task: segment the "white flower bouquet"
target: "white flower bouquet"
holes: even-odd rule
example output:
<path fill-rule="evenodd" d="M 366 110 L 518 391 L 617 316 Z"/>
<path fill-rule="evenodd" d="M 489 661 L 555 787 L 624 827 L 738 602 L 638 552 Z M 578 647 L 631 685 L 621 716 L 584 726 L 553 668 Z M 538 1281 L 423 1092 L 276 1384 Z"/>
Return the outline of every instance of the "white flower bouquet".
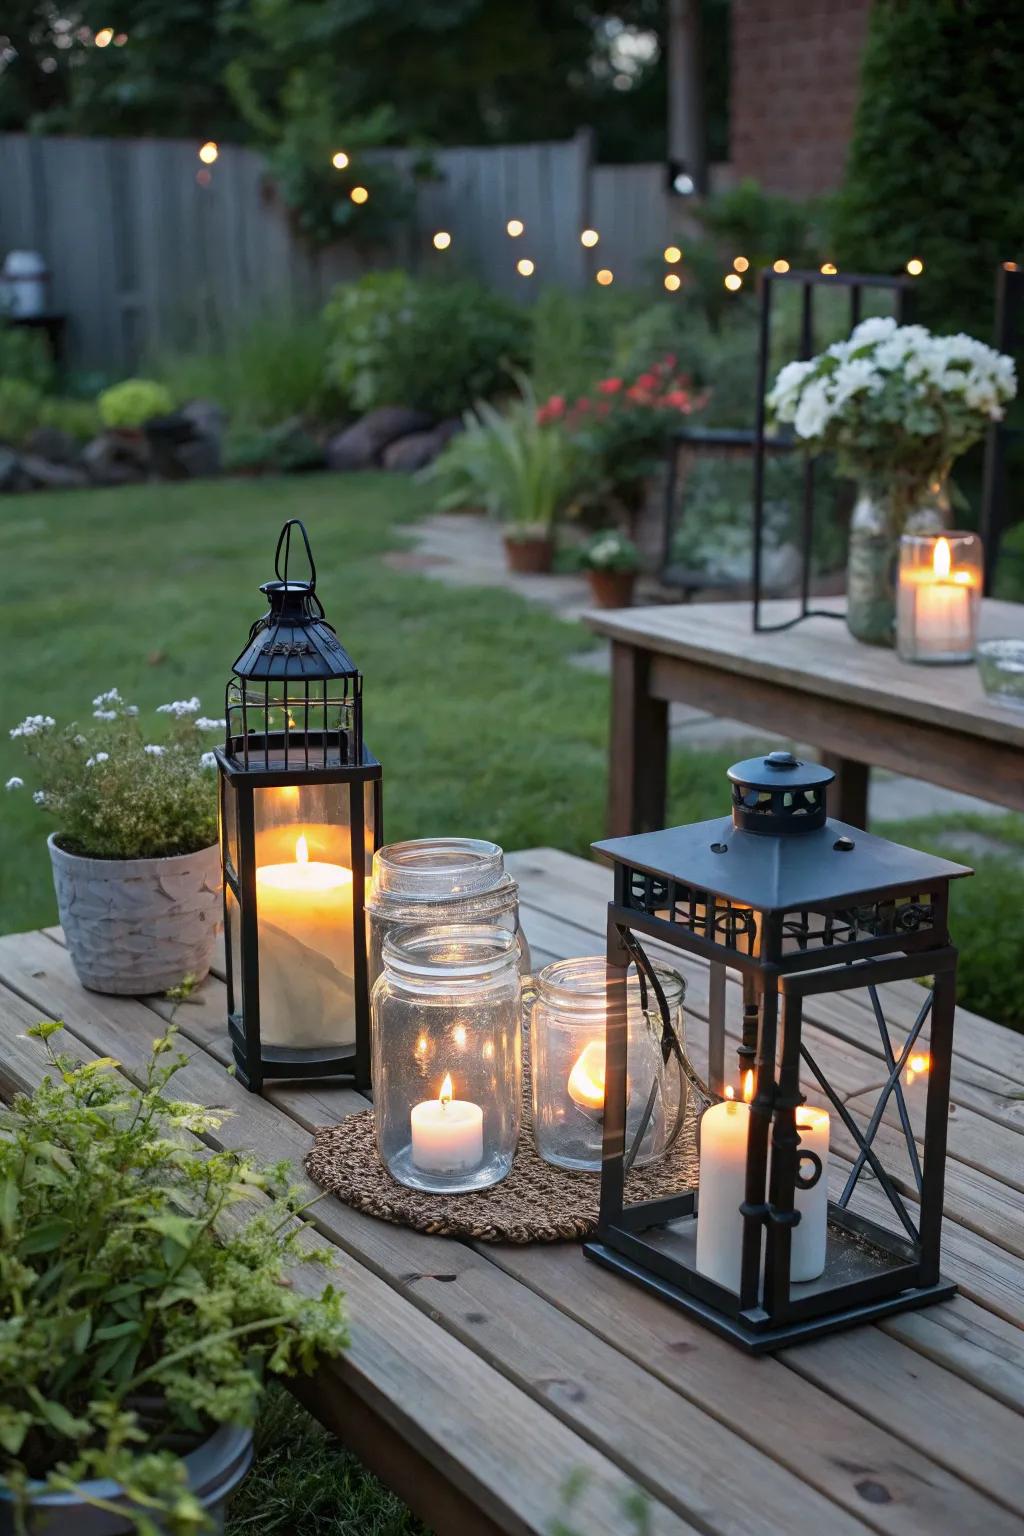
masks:
<path fill-rule="evenodd" d="M 932 484 L 944 479 L 955 459 L 982 437 L 989 423 L 1000 420 L 1017 387 L 1014 360 L 967 335 L 937 336 L 918 325 L 898 326 L 893 318 L 871 318 L 858 325 L 846 341 L 835 343 L 814 359 L 792 362 L 781 369 L 766 402 L 775 424 L 788 425 L 810 452 L 835 451 L 841 472 L 862 483 L 888 502 L 898 531 Z"/>

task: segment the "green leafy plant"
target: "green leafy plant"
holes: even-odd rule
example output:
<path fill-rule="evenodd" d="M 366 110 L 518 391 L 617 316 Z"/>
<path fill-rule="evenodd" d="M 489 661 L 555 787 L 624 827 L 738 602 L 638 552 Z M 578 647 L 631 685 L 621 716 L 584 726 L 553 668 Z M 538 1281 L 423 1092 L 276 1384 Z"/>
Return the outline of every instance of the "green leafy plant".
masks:
<path fill-rule="evenodd" d="M 594 534 L 581 551 L 580 562 L 583 568 L 596 571 L 635 572 L 640 568 L 639 552 L 634 542 L 618 529 L 604 529 Z"/>
<path fill-rule="evenodd" d="M 456 415 L 480 398 L 488 398 L 509 387 L 509 370 L 525 362 L 528 334 L 517 306 L 470 280 L 417 280 L 402 271 L 371 274 L 336 289 L 323 313 L 331 337 L 328 377 L 357 410 L 368 410 L 381 405 L 405 404 L 444 416 Z"/>
<path fill-rule="evenodd" d="M 245 328 L 206 350 L 160 354 L 147 365 L 177 401 L 198 398 L 211 399 L 226 411 L 234 428 L 271 428 L 296 415 L 314 421 L 330 421 L 340 413 L 340 399 L 326 378 L 328 338 L 320 317 L 272 311 L 249 322 Z"/>
<path fill-rule="evenodd" d="M 96 403 L 92 400 L 50 396 L 44 396 L 39 404 L 36 425 L 56 429 L 81 442 L 89 441 L 100 429 L 100 417 Z"/>
<path fill-rule="evenodd" d="M 43 396 L 39 388 L 25 379 L 9 377 L 0 377 L 0 440 L 18 447 L 38 423 Z"/>
<path fill-rule="evenodd" d="M 200 717 L 198 697 L 159 707 L 173 722 L 169 738 L 156 742 L 147 739 L 135 707 L 124 703 L 116 687 L 93 699 L 93 723 L 83 727 L 73 722 L 60 731 L 51 715 L 31 715 L 10 731 L 11 737 L 22 742 L 37 781 L 32 798 L 56 821 L 59 845 L 73 854 L 96 858 L 125 859 L 182 855 L 208 847 L 217 840 L 215 755 L 205 747 L 206 733 L 223 729 L 223 721 Z M 9 792 L 27 788 L 20 775 L 6 781 Z"/>
<path fill-rule="evenodd" d="M 6 323 L 0 316 L 0 378 L 14 378 L 26 381 L 45 393 L 51 386 L 54 371 L 52 358 L 45 338 L 36 331 Z"/>
<path fill-rule="evenodd" d="M 269 429 L 241 428 L 230 432 L 225 446 L 224 463 L 228 471 L 258 473 L 295 473 L 322 467 L 324 463 L 323 447 L 303 429 L 300 422 L 291 420 Z"/>
<path fill-rule="evenodd" d="M 501 410 L 483 401 L 464 417 L 464 429 L 448 445 L 424 476 L 437 487 L 437 508 L 447 511 L 483 507 L 507 525 L 509 537 L 530 538 L 550 533 L 560 512 L 567 507 L 579 480 L 579 460 L 571 440 L 553 424 L 543 419 L 527 381 L 521 380 L 521 398 Z"/>
<path fill-rule="evenodd" d="M 121 382 L 103 391 L 98 398 L 98 408 L 103 425 L 109 429 L 139 429 L 153 417 L 169 413 L 174 405 L 171 394 L 163 384 L 150 380 L 133 378 Z"/>
<path fill-rule="evenodd" d="M 0 1121 L 0 1472 L 25 1512 L 33 1480 L 90 1499 L 87 1480 L 112 1478 L 139 1509 L 122 1511 L 141 1536 L 189 1536 L 211 1527 L 187 1484 L 182 1459 L 169 1445 L 194 1448 L 220 1424 L 252 1424 L 264 1376 L 309 1372 L 320 1354 L 336 1354 L 348 1343 L 341 1296 L 328 1284 L 318 1298 L 303 1295 L 289 1283 L 289 1271 L 300 1262 L 327 1263 L 322 1251 L 303 1252 L 300 1197 L 287 1186 L 287 1164 L 263 1172 L 242 1156 L 205 1149 L 190 1138 L 217 1127 L 222 1117 L 168 1095 L 169 1084 L 187 1059 L 174 1053 L 174 1030 L 157 1039 L 140 1087 L 127 1084 L 108 1057 L 80 1065 L 52 1045 L 61 1023 L 42 1023 L 27 1032 L 45 1044 L 51 1068 L 34 1094 L 19 1096 Z M 122 1503 L 93 1500 L 102 1507 L 120 1509 Z"/>

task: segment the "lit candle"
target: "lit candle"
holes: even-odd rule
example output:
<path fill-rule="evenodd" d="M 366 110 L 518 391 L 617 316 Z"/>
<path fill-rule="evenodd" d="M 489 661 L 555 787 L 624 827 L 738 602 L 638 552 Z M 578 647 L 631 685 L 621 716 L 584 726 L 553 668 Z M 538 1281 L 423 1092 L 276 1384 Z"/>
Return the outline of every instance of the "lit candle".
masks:
<path fill-rule="evenodd" d="M 725 1101 L 708 1108 L 700 1119 L 699 1189 L 696 1266 L 699 1273 L 737 1294 L 740 1286 L 743 1221 L 738 1210 L 745 1198 L 747 1146 L 750 1117 L 749 1102 L 753 1093 L 753 1072 L 747 1072 L 744 1082 L 744 1103 L 736 1101 L 730 1086 Z"/>
<path fill-rule="evenodd" d="M 261 1016 L 261 1036 L 266 1044 L 299 1047 L 353 1044 L 355 1034 L 352 950 L 352 870 L 335 863 L 310 859 L 306 834 L 297 836 L 293 861 L 263 864 L 256 869 L 257 910 L 259 929 Z"/>
<path fill-rule="evenodd" d="M 606 1054 L 604 1042 L 595 1040 L 585 1046 L 570 1071 L 567 1087 L 569 1096 L 581 1109 L 602 1111 L 604 1107 Z"/>
<path fill-rule="evenodd" d="M 412 1162 L 422 1171 L 456 1173 L 468 1173 L 478 1168 L 483 1159 L 483 1109 L 470 1101 L 454 1099 L 451 1075 L 445 1075 L 438 1099 L 423 1101 L 411 1109 Z"/>
<path fill-rule="evenodd" d="M 978 591 L 977 571 L 967 566 L 953 568 L 950 540 L 941 536 L 935 540 L 931 565 L 901 567 L 899 595 L 899 629 L 902 651 L 911 659 L 970 657 L 974 647 L 974 608 Z"/>

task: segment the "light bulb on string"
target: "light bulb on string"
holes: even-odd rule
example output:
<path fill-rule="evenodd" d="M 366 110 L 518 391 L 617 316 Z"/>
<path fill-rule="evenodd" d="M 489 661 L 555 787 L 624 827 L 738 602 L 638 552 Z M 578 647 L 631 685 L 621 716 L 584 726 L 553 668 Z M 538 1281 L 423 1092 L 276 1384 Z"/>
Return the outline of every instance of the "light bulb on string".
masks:
<path fill-rule="evenodd" d="M 506 231 L 509 237 L 516 238 L 520 236 L 524 233 L 525 227 L 523 221 L 517 218 L 509 219 L 506 225 Z"/>
<path fill-rule="evenodd" d="M 528 258 L 520 258 L 516 263 L 516 270 L 520 276 L 527 277 L 533 275 L 535 268 L 534 262 Z"/>
<path fill-rule="evenodd" d="M 731 292 L 735 292 L 741 289 L 743 281 L 742 277 L 734 272 L 729 272 L 723 279 L 725 288 Z"/>
<path fill-rule="evenodd" d="M 733 261 L 733 267 L 735 271 L 742 274 L 747 272 L 750 264 L 749 259 L 744 256 L 736 256 Z"/>
<path fill-rule="evenodd" d="M 832 261 L 825 261 L 820 268 L 820 274 L 827 276 L 833 276 L 838 274 L 838 268 Z"/>
<path fill-rule="evenodd" d="M 217 160 L 219 153 L 219 147 L 215 141 L 207 141 L 202 145 L 198 151 L 198 157 L 204 165 L 211 165 Z"/>
<path fill-rule="evenodd" d="M 918 258 L 910 258 L 906 264 L 906 270 L 909 275 L 914 276 L 918 276 L 922 274 L 924 270 L 924 264 L 922 260 Z"/>
<path fill-rule="evenodd" d="M 682 258 L 683 252 L 678 246 L 670 245 L 663 251 L 663 258 L 666 263 L 671 264 L 678 263 Z"/>
<path fill-rule="evenodd" d="M 96 32 L 94 39 L 95 46 L 101 48 L 105 48 L 113 41 L 114 35 L 113 29 L 108 26 L 100 29 Z"/>
<path fill-rule="evenodd" d="M 666 289 L 671 292 L 677 291 L 681 286 L 681 277 L 677 274 L 671 272 L 665 275 L 663 282 Z"/>
<path fill-rule="evenodd" d="M 350 163 L 350 157 L 344 150 L 338 150 L 333 154 L 331 162 L 335 169 L 342 170 L 346 169 Z"/>
<path fill-rule="evenodd" d="M 608 286 L 612 284 L 614 280 L 614 275 L 611 269 L 606 268 L 602 268 L 595 273 L 595 278 L 598 284 L 602 286 Z"/>
<path fill-rule="evenodd" d="M 587 248 L 593 248 L 598 244 L 600 237 L 597 230 L 590 228 L 586 228 L 581 232 L 580 237 L 581 244 Z"/>
<path fill-rule="evenodd" d="M 452 237 L 450 233 L 446 231 L 438 231 L 433 236 L 432 241 L 433 245 L 439 252 L 449 248 L 452 241 Z"/>
<path fill-rule="evenodd" d="M 358 205 L 363 205 L 369 200 L 369 192 L 367 188 L 361 185 L 357 185 L 351 189 L 349 195 L 352 202 Z"/>
<path fill-rule="evenodd" d="M 773 271 L 780 275 L 786 273 L 790 270 L 790 263 L 785 259 L 781 258 L 773 261 Z"/>

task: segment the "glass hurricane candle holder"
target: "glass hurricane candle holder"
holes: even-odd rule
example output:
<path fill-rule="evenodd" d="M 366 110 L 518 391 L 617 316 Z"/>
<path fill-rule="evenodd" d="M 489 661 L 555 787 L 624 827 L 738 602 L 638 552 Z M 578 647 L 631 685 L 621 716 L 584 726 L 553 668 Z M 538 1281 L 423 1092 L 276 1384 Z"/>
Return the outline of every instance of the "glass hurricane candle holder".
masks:
<path fill-rule="evenodd" d="M 521 975 L 530 974 L 530 950 L 519 920 L 518 885 L 505 870 L 502 848 L 491 842 L 467 838 L 429 838 L 392 843 L 375 852 L 367 906 L 369 941 L 369 979 L 371 988 L 383 969 L 383 947 L 387 938 L 402 928 L 412 926 L 445 928 L 454 925 L 493 925 L 518 934 Z"/>
<path fill-rule="evenodd" d="M 521 1119 L 521 992 L 517 935 L 494 925 L 400 929 L 383 942 L 383 969 L 373 989 L 371 1002 L 375 1129 L 378 1154 L 392 1176 L 405 1186 L 436 1192 L 466 1192 L 499 1183 L 509 1172 L 517 1145 Z"/>
<path fill-rule="evenodd" d="M 530 1014 L 531 1064 L 534 1136 L 539 1154 L 549 1163 L 572 1170 L 599 1171 L 601 1164 L 605 1098 L 606 962 L 603 956 L 559 961 L 549 965 L 537 976 Z M 666 1153 L 680 1132 L 686 1108 L 685 1083 L 676 1054 L 663 1052 L 663 1022 L 656 998 L 646 988 L 646 1005 L 639 978 L 630 978 L 627 1061 L 626 1157 L 630 1166 L 648 1164 Z M 682 1043 L 685 981 L 675 970 L 655 966 L 677 1040 Z"/>
<path fill-rule="evenodd" d="M 966 663 L 974 659 L 978 613 L 983 580 L 982 545 L 977 535 L 969 532 L 948 532 L 940 534 L 910 533 L 901 538 L 897 622 L 897 650 L 902 659 L 920 663 Z"/>

